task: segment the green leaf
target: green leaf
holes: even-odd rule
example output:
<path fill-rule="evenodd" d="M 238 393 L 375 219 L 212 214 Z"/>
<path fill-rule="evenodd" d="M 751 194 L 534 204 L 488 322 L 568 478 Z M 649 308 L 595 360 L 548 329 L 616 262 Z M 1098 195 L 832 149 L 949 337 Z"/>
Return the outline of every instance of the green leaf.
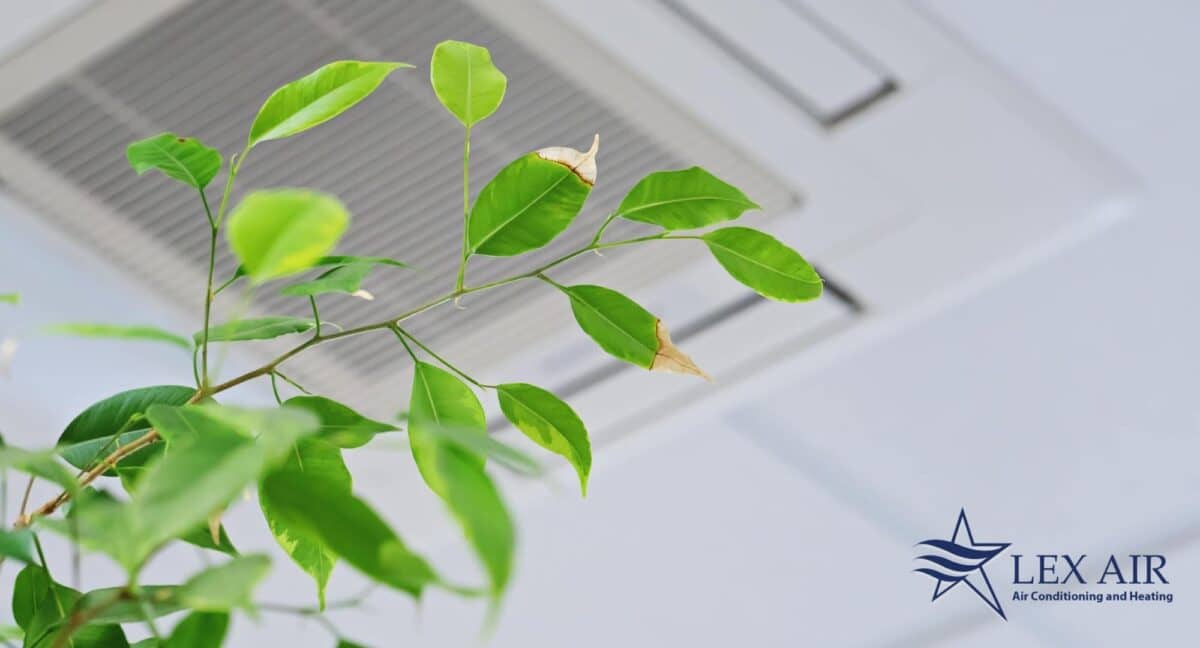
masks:
<path fill-rule="evenodd" d="M 219 527 L 217 542 L 214 542 L 207 523 L 179 536 L 180 540 L 199 547 L 208 549 L 236 557 L 239 553 L 229 537 L 223 524 Z"/>
<path fill-rule="evenodd" d="M 112 587 L 90 591 L 82 595 L 75 604 L 73 612 L 79 613 L 91 609 L 100 609 L 93 612 L 88 624 L 109 624 L 132 623 L 142 621 L 147 614 L 153 618 L 158 618 L 184 609 L 175 595 L 177 587 L 167 585 L 139 586 L 139 598 L 146 603 L 144 608 L 138 597 L 132 596 L 127 587 Z"/>
<path fill-rule="evenodd" d="M 655 330 L 658 318 L 629 298 L 615 290 L 593 285 L 576 285 L 565 289 L 575 318 L 580 327 L 606 352 L 626 362 L 649 369 L 653 363 L 658 346 Z"/>
<path fill-rule="evenodd" d="M 588 433 L 582 421 L 569 405 L 550 392 L 530 384 L 520 383 L 499 384 L 496 389 L 500 406 L 506 418 L 535 443 L 567 459 L 575 468 L 578 474 L 582 493 L 586 496 L 587 482 L 592 460 Z"/>
<path fill-rule="evenodd" d="M 176 597 L 183 606 L 197 611 L 208 612 L 226 612 L 236 608 L 254 610 L 253 591 L 265 576 L 270 567 L 270 559 L 264 555 L 247 555 L 235 558 L 224 564 L 204 570 L 191 578 L 177 589 Z"/>
<path fill-rule="evenodd" d="M 0 469 L 11 468 L 46 480 L 56 484 L 73 493 L 77 491 L 79 487 L 75 479 L 74 474 L 59 462 L 54 451 L 32 451 L 10 446 L 0 447 Z"/>
<path fill-rule="evenodd" d="M 652 371 L 662 371 L 699 376 L 707 379 L 708 375 L 672 343 L 668 330 L 660 320 L 631 299 L 616 291 L 596 285 L 577 285 L 561 288 L 570 298 L 572 311 L 578 324 L 602 349 L 617 358 Z"/>
<path fill-rule="evenodd" d="M 734 278 L 765 297 L 784 302 L 797 302 L 815 299 L 823 293 L 823 282 L 812 266 L 798 253 L 768 234 L 753 229 L 741 227 L 729 227 L 706 233 L 702 237 L 718 262 Z"/>
<path fill-rule="evenodd" d="M 248 149 L 260 142 L 289 137 L 332 119 L 370 95 L 394 69 L 412 65 L 391 62 L 338 61 L 326 65 L 304 77 L 280 87 L 264 103 L 252 125 L 247 144 Z"/>
<path fill-rule="evenodd" d="M 493 597 L 501 595 L 510 575 L 515 544 L 515 533 L 510 516 L 494 485 L 484 470 L 484 460 L 479 456 L 441 438 L 436 430 L 443 427 L 462 428 L 482 436 L 487 434 L 483 410 L 474 393 L 454 375 L 427 363 L 417 362 L 414 369 L 413 389 L 410 403 L 409 436 L 414 459 L 422 476 L 431 489 L 440 496 L 459 523 L 466 537 L 487 570 Z"/>
<path fill-rule="evenodd" d="M 229 614 L 224 612 L 193 612 L 176 625 L 171 634 L 162 644 L 162 648 L 220 648 L 226 635 L 229 623 Z"/>
<path fill-rule="evenodd" d="M 14 305 L 18 305 L 20 302 L 20 293 L 0 293 L 0 303 L 5 303 Z"/>
<path fill-rule="evenodd" d="M 385 257 L 371 256 L 331 255 L 321 258 L 314 266 L 331 266 L 355 264 L 385 265 L 402 268 L 411 268 L 412 266 L 401 261 Z"/>
<path fill-rule="evenodd" d="M 73 524 L 60 520 L 41 520 L 42 524 L 60 533 L 73 536 L 76 531 L 82 544 L 106 553 L 133 573 L 155 549 L 169 540 L 193 532 L 232 501 L 299 438 L 316 431 L 316 421 L 307 412 L 279 409 L 256 413 L 215 406 L 171 407 L 157 404 L 147 410 L 146 416 L 168 443 L 166 452 L 149 462 L 131 492 L 131 501 L 123 503 L 94 497 L 72 510 Z"/>
<path fill-rule="evenodd" d="M 193 349 L 192 344 L 187 338 L 156 327 L 137 325 L 122 325 L 99 323 L 63 323 L 46 327 L 42 330 L 48 333 L 90 338 L 161 342 L 177 346 L 189 352 Z"/>
<path fill-rule="evenodd" d="M 467 220 L 470 253 L 497 256 L 512 256 L 542 247 L 568 227 L 583 206 L 595 181 L 596 171 L 594 157 L 598 148 L 598 137 L 587 154 L 563 147 L 545 149 L 522 156 L 505 167 L 481 190 Z"/>
<path fill-rule="evenodd" d="M 283 288 L 279 293 L 289 296 L 313 296 L 335 292 L 349 294 L 353 294 L 360 290 L 362 282 L 373 269 L 373 265 L 362 263 L 356 263 L 342 266 L 337 266 L 323 273 L 313 280 L 299 283 Z"/>
<path fill-rule="evenodd" d="M 28 564 L 17 576 L 13 586 L 13 615 L 17 623 L 25 632 L 24 645 L 28 647 L 49 648 L 55 645 L 58 632 L 64 625 L 67 614 L 81 597 L 80 592 L 53 581 L 42 567 Z M 125 648 L 128 643 L 120 626 L 109 624 L 83 626 L 71 636 L 71 645 L 77 648 Z"/>
<path fill-rule="evenodd" d="M 759 209 L 758 205 L 749 199 L 738 189 L 722 181 L 700 167 L 692 167 L 684 170 L 655 172 L 648 175 L 638 182 L 623 199 L 617 211 L 622 218 L 657 225 L 669 230 L 695 229 L 738 218 L 746 210 Z"/>
<path fill-rule="evenodd" d="M 141 436 L 151 426 L 144 418 L 145 411 L 153 404 L 180 405 L 187 403 L 195 394 L 194 387 L 167 385 L 161 385 L 123 391 L 91 405 L 70 422 L 58 440 L 59 452 L 68 463 L 77 468 L 84 469 L 100 458 L 96 455 L 106 447 L 112 450 Z M 148 450 L 140 450 L 125 461 L 131 461 Z M 119 441 L 114 443 L 113 436 L 119 434 Z M 116 474 L 109 470 L 108 475 Z"/>
<path fill-rule="evenodd" d="M 127 147 L 126 154 L 130 166 L 140 175 L 151 169 L 157 169 L 169 177 L 200 190 L 204 189 L 216 175 L 222 164 L 222 158 L 217 150 L 206 146 L 196 138 L 179 136 L 173 133 L 168 132 L 132 143 Z"/>
<path fill-rule="evenodd" d="M 489 435 L 480 435 L 476 428 L 447 425 L 437 425 L 430 423 L 423 428 L 429 436 L 445 441 L 485 460 L 490 459 L 520 475 L 535 477 L 545 474 L 542 466 L 524 452 L 496 440 Z"/>
<path fill-rule="evenodd" d="M 226 342 L 271 339 L 285 335 L 305 332 L 315 328 L 314 320 L 280 316 L 270 316 L 266 317 L 237 320 L 213 326 L 209 330 L 209 342 Z M 199 345 L 203 335 L 203 331 L 194 333 L 193 337 Z"/>
<path fill-rule="evenodd" d="M 230 247 L 250 278 L 256 283 L 293 274 L 310 268 L 333 249 L 348 225 L 349 215 L 343 204 L 334 196 L 302 189 L 276 189 L 253 192 L 244 198 L 230 216 L 226 234 Z"/>
<path fill-rule="evenodd" d="M 285 402 L 285 406 L 303 409 L 315 415 L 319 421 L 318 438 L 342 448 L 354 448 L 363 446 L 377 434 L 397 430 L 396 426 L 367 418 L 350 408 L 338 402 L 319 396 L 296 396 Z"/>
<path fill-rule="evenodd" d="M 428 585 L 438 581 L 434 571 L 423 558 L 409 550 L 392 529 L 362 500 L 345 491 L 324 489 L 296 472 L 274 472 L 264 478 L 260 490 L 272 503 L 273 516 L 292 529 L 305 529 L 311 536 L 316 537 L 333 553 L 372 579 L 416 596 Z"/>
<path fill-rule="evenodd" d="M 504 96 L 508 79 L 492 62 L 488 49 L 469 43 L 449 40 L 439 43 L 434 50 L 430 66 L 431 83 L 436 95 L 443 106 L 465 126 L 470 127 L 492 114 L 499 106 Z"/>
<path fill-rule="evenodd" d="M 29 528 L 11 529 L 0 529 L 0 556 L 11 557 L 26 563 L 35 563 L 33 552 L 34 548 L 33 541 L 33 533 Z"/>
<path fill-rule="evenodd" d="M 260 487 L 259 502 L 268 525 L 277 542 L 301 569 L 310 574 L 316 582 L 319 608 L 323 610 L 325 606 L 325 589 L 337 556 L 325 546 L 319 534 L 313 533 L 306 524 L 291 526 L 286 512 L 279 514 L 270 493 Z M 311 484 L 312 488 L 339 493 L 350 496 L 352 492 L 352 479 L 337 446 L 319 439 L 304 439 L 297 443 L 294 452 L 285 463 L 271 474 L 286 473 Z"/>

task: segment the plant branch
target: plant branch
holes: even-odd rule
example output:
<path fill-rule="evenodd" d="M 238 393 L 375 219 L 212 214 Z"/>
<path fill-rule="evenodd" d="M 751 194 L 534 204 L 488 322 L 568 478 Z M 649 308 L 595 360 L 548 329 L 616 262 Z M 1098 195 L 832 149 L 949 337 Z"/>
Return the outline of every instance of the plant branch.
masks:
<path fill-rule="evenodd" d="M 209 378 L 208 352 L 209 348 L 209 333 L 211 318 L 211 309 L 214 297 L 213 288 L 213 282 L 218 232 L 218 225 L 208 204 L 205 193 L 202 188 L 199 192 L 205 212 L 210 224 L 210 234 L 207 276 L 204 300 L 204 308 L 202 338 L 200 346 L 201 361 L 200 382 L 201 391 L 207 386 Z M 227 191 L 232 185 L 230 180 Z M 233 174 L 231 169 L 231 179 Z"/>
<path fill-rule="evenodd" d="M 465 274 L 469 256 L 468 228 L 469 222 L 469 167 L 471 126 L 465 126 L 463 153 L 462 191 L 463 195 L 463 218 L 462 249 L 460 262 L 456 279 L 455 292 L 462 293 L 464 286 Z"/>
<path fill-rule="evenodd" d="M 315 296 L 309 294 L 309 299 L 314 320 L 314 337 L 318 338 L 321 337 L 321 322 Z"/>
<path fill-rule="evenodd" d="M 219 384 L 199 389 L 187 403 L 191 404 L 249 381 L 276 372 L 279 365 L 320 343 L 373 331 L 396 328 L 404 321 L 463 295 L 479 292 L 541 276 L 548 270 L 593 250 L 613 248 L 658 240 L 687 240 L 699 238 L 695 236 L 674 235 L 663 233 L 607 243 L 591 243 L 530 271 L 499 280 L 455 291 L 382 321 L 310 338 L 264 365 Z M 157 441 L 160 435 L 152 428 L 144 435 L 115 451 L 80 477 L 79 487 L 86 486 L 132 453 Z M 27 515 L 22 513 L 15 525 L 19 527 L 28 526 L 34 517 L 50 515 L 71 498 L 70 492 L 64 491 Z M 488 387 L 472 380 L 471 382 L 481 387 Z"/>

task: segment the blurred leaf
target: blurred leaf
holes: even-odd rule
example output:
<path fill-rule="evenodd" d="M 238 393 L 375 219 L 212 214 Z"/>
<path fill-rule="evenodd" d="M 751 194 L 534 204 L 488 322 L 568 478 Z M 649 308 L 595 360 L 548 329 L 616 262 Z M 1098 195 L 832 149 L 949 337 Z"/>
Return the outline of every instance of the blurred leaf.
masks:
<path fill-rule="evenodd" d="M 595 156 L 599 140 L 586 154 L 562 147 L 525 154 L 504 168 L 481 190 L 470 213 L 468 224 L 470 253 L 497 256 L 513 256 L 544 246 L 569 226 L 586 201 L 595 179 Z"/>
<path fill-rule="evenodd" d="M 760 208 L 757 204 L 750 200 L 738 189 L 720 180 L 702 168 L 692 167 L 684 170 L 654 172 L 641 179 L 623 199 L 617 211 L 622 218 L 657 225 L 669 230 L 694 229 L 737 218 L 747 210 Z"/>
<path fill-rule="evenodd" d="M 578 324 L 601 348 L 617 358 L 653 371 L 662 371 L 694 375 L 708 379 L 708 375 L 672 343 L 665 325 L 655 316 L 621 293 L 604 287 L 592 285 L 576 285 L 563 289 L 570 299 L 573 313 Z"/>
<path fill-rule="evenodd" d="M 97 454 L 107 446 L 110 451 L 143 435 L 150 425 L 142 415 L 153 404 L 180 405 L 187 403 L 195 394 L 194 387 L 162 385 L 123 391 L 91 405 L 70 422 L 58 440 L 59 452 L 68 463 L 79 469 L 85 469 L 97 458 Z M 135 456 L 148 452 L 140 450 L 124 461 L 131 462 Z M 113 442 L 113 437 L 121 432 L 118 442 Z M 107 475 L 114 475 L 114 471 L 107 471 Z"/>
<path fill-rule="evenodd" d="M 24 632 L 18 626 L 12 625 L 0 625 L 0 641 L 15 641 L 22 640 L 24 636 Z"/>
<path fill-rule="evenodd" d="M 126 154 L 130 166 L 140 175 L 151 169 L 157 169 L 169 177 L 200 190 L 204 189 L 216 175 L 222 165 L 222 158 L 217 150 L 206 146 L 196 138 L 179 136 L 173 133 L 168 132 L 132 143 L 127 147 Z"/>
<path fill-rule="evenodd" d="M 319 421 L 318 437 L 342 448 L 355 448 L 366 444 L 377 434 L 397 430 L 396 426 L 366 418 L 357 412 L 346 406 L 330 399 L 318 396 L 298 396 L 285 401 L 285 406 L 303 409 L 315 415 Z"/>
<path fill-rule="evenodd" d="M 60 486 L 72 493 L 76 492 L 79 487 L 74 474 L 58 461 L 54 451 L 33 451 L 10 446 L 0 447 L 0 469 L 11 468 L 44 479 Z"/>
<path fill-rule="evenodd" d="M 413 389 L 410 404 L 409 435 L 410 445 L 419 470 L 429 487 L 441 497 L 462 528 L 465 535 L 488 572 L 492 597 L 499 597 L 510 576 L 515 543 L 515 534 L 510 516 L 494 485 L 484 470 L 484 459 L 439 436 L 437 430 L 444 427 L 459 428 L 482 437 L 487 435 L 483 410 L 474 393 L 454 375 L 427 363 L 417 362 L 414 369 Z"/>
<path fill-rule="evenodd" d="M 768 234 L 753 229 L 740 227 L 729 227 L 706 233 L 702 237 L 718 262 L 733 277 L 765 297 L 784 302 L 797 302 L 815 299 L 823 293 L 823 282 L 811 265 L 798 253 Z"/>
<path fill-rule="evenodd" d="M 259 414 L 215 406 L 194 406 L 173 407 L 157 405 L 147 410 L 147 417 L 168 443 L 166 452 L 149 462 L 132 490 L 130 502 L 121 503 L 94 497 L 72 510 L 73 524 L 47 518 L 39 522 L 62 534 L 72 536 L 77 532 L 80 543 L 108 554 L 133 573 L 155 549 L 171 539 L 195 532 L 202 527 L 213 513 L 222 510 L 262 473 L 263 469 L 299 438 L 316 431 L 316 421 L 303 411 L 277 409 Z M 256 429 L 260 422 L 267 430 Z"/>
<path fill-rule="evenodd" d="M 334 489 L 326 489 L 295 472 L 270 473 L 262 482 L 260 492 L 270 499 L 274 517 L 291 529 L 306 529 L 308 534 L 319 539 L 329 550 L 371 579 L 417 596 L 428 585 L 437 581 L 434 571 L 423 558 L 409 550 L 390 527 L 364 502 L 350 493 Z"/>
<path fill-rule="evenodd" d="M 319 608 L 323 610 L 325 606 L 325 589 L 337 556 L 325 546 L 319 534 L 313 533 L 306 524 L 291 526 L 286 512 L 278 514 L 270 493 L 260 487 L 259 502 L 268 525 L 277 542 L 296 563 L 316 580 Z M 296 443 L 294 451 L 283 465 L 275 469 L 271 474 L 287 473 L 310 484 L 312 488 L 341 493 L 350 497 L 352 490 L 351 476 L 345 465 L 338 447 L 321 439 L 304 439 Z"/>
<path fill-rule="evenodd" d="M 179 539 L 190 544 L 222 553 L 231 556 L 236 556 L 240 554 L 231 541 L 224 526 L 220 526 L 218 530 L 218 542 L 214 542 L 210 531 L 206 525 L 194 529 L 181 535 Z"/>
<path fill-rule="evenodd" d="M 336 645 L 336 648 L 368 648 L 364 645 L 344 639 L 340 639 Z"/>
<path fill-rule="evenodd" d="M 304 77 L 280 87 L 264 103 L 252 125 L 247 146 L 251 147 L 260 142 L 284 138 L 301 132 L 332 119 L 371 94 L 393 70 L 402 67 L 413 67 L 404 63 L 351 61 L 338 61 L 326 65 Z"/>
<path fill-rule="evenodd" d="M 430 65 L 431 83 L 436 95 L 443 106 L 465 126 L 469 127 L 491 115 L 499 106 L 504 96 L 507 84 L 506 76 L 494 65 L 488 49 L 469 43 L 449 40 L 439 43 L 434 50 Z"/>
<path fill-rule="evenodd" d="M 158 618 L 184 609 L 175 596 L 177 586 L 160 585 L 156 586 L 140 586 L 138 595 L 146 602 L 144 610 L 139 599 L 131 595 L 126 587 L 116 587 L 93 590 L 82 595 L 75 604 L 73 611 L 77 613 L 93 608 L 103 608 L 89 620 L 87 624 L 115 624 L 141 622 L 148 613 L 153 618 Z"/>
<path fill-rule="evenodd" d="M 285 335 L 305 332 L 314 328 L 315 324 L 312 320 L 281 316 L 264 317 L 232 321 L 210 327 L 209 332 L 209 342 L 226 342 L 271 339 Z M 200 331 L 193 336 L 198 345 L 204 333 Z"/>
<path fill-rule="evenodd" d="M 46 327 L 42 330 L 47 333 L 90 338 L 161 342 L 177 346 L 189 352 L 193 349 L 192 344 L 187 338 L 155 327 L 135 325 L 122 325 L 98 323 L 63 323 Z"/>
<path fill-rule="evenodd" d="M 29 528 L 9 529 L 0 529 L 0 556 L 11 557 L 26 563 L 35 563 L 34 554 L 33 533 Z"/>
<path fill-rule="evenodd" d="M 492 459 L 502 466 L 520 475 L 535 477 L 545 474 L 542 466 L 530 456 L 519 450 L 503 443 L 486 434 L 481 435 L 476 428 L 431 423 L 424 426 L 423 431 L 430 436 L 455 446 L 482 459 Z"/>
<path fill-rule="evenodd" d="M 176 625 L 171 634 L 162 644 L 162 648 L 220 648 L 226 635 L 229 623 L 229 614 L 224 612 L 193 612 Z"/>
<path fill-rule="evenodd" d="M 42 567 L 28 564 L 18 575 L 13 585 L 13 615 L 17 623 L 25 632 L 24 645 L 31 648 L 50 648 L 55 644 L 59 630 L 64 626 L 66 614 L 73 608 L 81 596 L 78 591 L 53 581 Z M 83 626 L 71 636 L 71 645 L 77 648 L 125 648 L 128 643 L 120 626 L 111 624 Z"/>
<path fill-rule="evenodd" d="M 195 575 L 177 589 L 176 596 L 180 604 L 193 610 L 205 612 L 226 612 L 236 608 L 254 610 L 253 591 L 265 576 L 270 567 L 270 559 L 264 555 L 247 555 L 235 558 L 222 565 L 209 568 Z"/>
<path fill-rule="evenodd" d="M 279 293 L 289 296 L 313 296 L 336 292 L 341 293 L 352 294 L 360 290 L 362 282 L 374 267 L 370 264 L 362 263 L 355 263 L 350 265 L 337 266 L 323 273 L 313 280 L 302 282 L 283 288 Z"/>
<path fill-rule="evenodd" d="M 550 392 L 530 384 L 520 383 L 499 384 L 496 389 L 500 406 L 506 418 L 529 438 L 539 445 L 567 459 L 575 468 L 580 480 L 581 491 L 585 496 L 592 458 L 588 433 L 582 421 L 569 405 Z"/>
<path fill-rule="evenodd" d="M 0 293 L 0 303 L 5 303 L 14 305 L 18 305 L 20 302 L 20 293 Z"/>
<path fill-rule="evenodd" d="M 367 256 L 329 255 L 321 258 L 315 265 L 318 266 L 331 266 L 355 264 L 385 265 L 394 267 L 405 268 L 413 267 L 401 261 L 385 257 Z"/>
<path fill-rule="evenodd" d="M 226 235 L 232 250 L 255 284 L 296 273 L 311 267 L 334 248 L 348 225 L 349 215 L 342 203 L 335 196 L 302 189 L 257 190 L 244 198 L 230 215 Z"/>

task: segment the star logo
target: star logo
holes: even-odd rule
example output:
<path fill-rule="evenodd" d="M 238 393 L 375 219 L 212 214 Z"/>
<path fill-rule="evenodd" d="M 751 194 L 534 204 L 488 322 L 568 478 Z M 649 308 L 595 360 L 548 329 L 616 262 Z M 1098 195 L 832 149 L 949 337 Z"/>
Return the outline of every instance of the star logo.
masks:
<path fill-rule="evenodd" d="M 965 583 L 985 603 L 1002 618 L 1006 620 L 1006 616 L 983 566 L 1012 543 L 982 543 L 975 540 L 964 510 L 961 509 L 950 540 L 932 539 L 923 540 L 916 545 L 926 552 L 915 559 L 925 563 L 913 571 L 926 574 L 935 579 L 935 587 L 931 601 L 935 601 L 961 583 Z"/>

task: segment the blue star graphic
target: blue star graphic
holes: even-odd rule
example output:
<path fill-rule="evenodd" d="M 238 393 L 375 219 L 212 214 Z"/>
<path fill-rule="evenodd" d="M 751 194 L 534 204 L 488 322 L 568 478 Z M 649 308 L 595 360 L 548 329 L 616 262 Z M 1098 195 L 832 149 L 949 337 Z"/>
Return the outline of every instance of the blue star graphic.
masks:
<path fill-rule="evenodd" d="M 960 511 L 953 533 L 949 541 L 935 539 L 925 540 L 917 544 L 936 548 L 938 552 L 920 556 L 916 559 L 926 561 L 930 566 L 914 570 L 932 576 L 936 582 L 931 602 L 936 600 L 959 584 L 964 582 L 994 611 L 1002 618 L 1007 619 L 984 567 L 985 564 L 1008 547 L 1012 543 L 982 543 L 975 540 L 964 510 Z"/>

